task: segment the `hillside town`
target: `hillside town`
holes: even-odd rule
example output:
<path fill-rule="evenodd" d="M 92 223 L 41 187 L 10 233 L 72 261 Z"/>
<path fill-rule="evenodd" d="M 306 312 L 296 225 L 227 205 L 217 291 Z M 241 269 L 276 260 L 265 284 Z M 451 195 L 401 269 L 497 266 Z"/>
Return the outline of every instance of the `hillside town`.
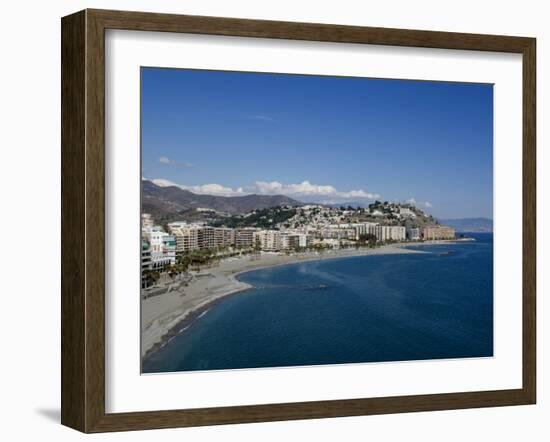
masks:
<path fill-rule="evenodd" d="M 455 229 L 440 225 L 437 220 L 410 204 L 390 203 L 377 201 L 366 208 L 341 207 L 337 208 L 314 204 L 297 207 L 287 206 L 252 211 L 241 215 L 228 218 L 226 213 L 217 218 L 215 211 L 205 208 L 197 210 L 204 212 L 212 212 L 212 221 L 176 221 L 157 226 L 151 214 L 142 213 L 142 244 L 141 259 L 143 288 L 155 283 L 165 272 L 172 275 L 183 273 L 191 266 L 198 268 L 219 260 L 245 254 L 256 255 L 260 253 L 282 253 L 289 254 L 309 251 L 321 253 L 328 250 L 367 247 L 374 248 L 384 244 L 421 241 L 450 240 L 455 238 Z"/>

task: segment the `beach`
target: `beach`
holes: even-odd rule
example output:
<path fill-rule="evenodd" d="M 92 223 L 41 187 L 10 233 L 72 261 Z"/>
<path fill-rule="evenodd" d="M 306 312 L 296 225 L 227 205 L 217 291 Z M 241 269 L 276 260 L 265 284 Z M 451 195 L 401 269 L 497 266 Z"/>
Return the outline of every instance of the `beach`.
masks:
<path fill-rule="evenodd" d="M 302 262 L 375 255 L 427 253 L 422 251 L 414 250 L 399 244 L 394 244 L 373 249 L 367 248 L 333 250 L 322 252 L 307 252 L 288 255 L 279 253 L 263 253 L 256 255 L 249 255 L 222 260 L 217 266 L 204 269 L 198 272 L 191 272 L 192 278 L 188 281 L 176 281 L 165 286 L 165 293 L 159 294 L 142 299 L 141 306 L 141 352 L 143 356 L 155 351 L 163 346 L 189 326 L 193 320 L 203 314 L 218 301 L 233 294 L 252 288 L 249 284 L 239 281 L 236 277 L 243 273 L 264 268 Z"/>

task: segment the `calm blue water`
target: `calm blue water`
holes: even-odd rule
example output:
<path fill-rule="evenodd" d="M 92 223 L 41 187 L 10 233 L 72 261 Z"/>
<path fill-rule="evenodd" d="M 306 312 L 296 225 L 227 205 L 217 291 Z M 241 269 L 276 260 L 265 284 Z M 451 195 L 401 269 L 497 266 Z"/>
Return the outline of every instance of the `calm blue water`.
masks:
<path fill-rule="evenodd" d="M 164 347 L 144 361 L 143 372 L 163 372 L 348 363 L 493 356 L 493 247 L 492 234 L 472 234 L 478 241 L 471 243 L 413 247 L 430 254 L 388 255 L 351 258 L 295 264 L 247 273 L 240 278 L 258 288 L 225 298 Z M 442 256 L 438 254 L 452 250 L 450 255 Z"/>

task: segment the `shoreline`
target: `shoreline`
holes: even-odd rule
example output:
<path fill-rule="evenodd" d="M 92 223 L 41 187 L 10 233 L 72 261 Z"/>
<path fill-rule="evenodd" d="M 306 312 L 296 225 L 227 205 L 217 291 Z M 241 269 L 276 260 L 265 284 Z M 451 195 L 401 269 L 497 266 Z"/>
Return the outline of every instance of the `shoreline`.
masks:
<path fill-rule="evenodd" d="M 412 243 L 399 243 L 387 245 L 372 249 L 368 248 L 334 250 L 323 252 L 308 252 L 290 255 L 265 252 L 257 256 L 247 256 L 225 260 L 217 266 L 194 273 L 192 281 L 184 286 L 177 282 L 168 285 L 168 292 L 141 300 L 141 356 L 145 359 L 163 347 L 169 342 L 188 328 L 197 319 L 207 313 L 209 309 L 222 300 L 232 295 L 252 289 L 253 285 L 240 281 L 237 276 L 257 270 L 307 262 L 346 258 L 395 254 L 425 254 L 431 252 L 411 249 L 410 246 L 451 244 L 463 242 L 459 239 Z"/>

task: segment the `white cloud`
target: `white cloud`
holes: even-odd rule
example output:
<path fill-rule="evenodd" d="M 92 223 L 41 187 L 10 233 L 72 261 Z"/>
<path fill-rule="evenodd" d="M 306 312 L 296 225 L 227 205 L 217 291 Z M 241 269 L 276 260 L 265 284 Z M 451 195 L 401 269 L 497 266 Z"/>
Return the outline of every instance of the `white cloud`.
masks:
<path fill-rule="evenodd" d="M 338 191 L 336 188 L 330 185 L 319 185 L 313 184 L 308 181 L 304 181 L 298 184 L 285 184 L 275 181 L 268 182 L 264 181 L 256 181 L 251 188 L 254 193 L 265 194 L 283 194 L 289 196 L 301 197 L 305 196 L 310 197 L 324 197 L 334 199 L 342 199 L 359 198 L 372 199 L 379 198 L 380 195 L 367 192 L 363 190 Z"/>
<path fill-rule="evenodd" d="M 161 178 L 157 179 L 153 179 L 149 181 L 151 181 L 158 186 L 163 187 L 171 187 L 169 186 L 181 187 L 181 186 L 169 180 L 165 179 L 159 179 Z M 146 178 L 142 178 L 142 179 L 147 180 Z"/>
<path fill-rule="evenodd" d="M 234 189 L 218 184 L 213 183 L 209 184 L 193 186 L 186 186 L 175 183 L 169 180 L 163 179 L 153 179 L 152 182 L 157 185 L 161 187 L 168 187 L 173 186 L 178 187 L 182 189 L 190 191 L 197 194 L 205 194 L 221 196 L 241 196 L 246 194 L 241 187 Z"/>
<path fill-rule="evenodd" d="M 161 187 L 174 186 L 199 194 L 206 194 L 222 196 L 240 196 L 250 194 L 273 195 L 284 195 L 298 199 L 303 198 L 311 201 L 331 203 L 348 201 L 351 199 L 367 199 L 371 200 L 380 198 L 379 194 L 371 193 L 361 189 L 346 191 L 339 191 L 334 186 L 328 185 L 317 185 L 306 181 L 296 184 L 284 184 L 277 181 L 255 181 L 252 186 L 233 188 L 224 186 L 220 184 L 213 183 L 193 186 L 181 185 L 165 179 L 153 179 L 152 182 Z"/>
<path fill-rule="evenodd" d="M 425 207 L 430 208 L 434 207 L 433 206 L 432 203 L 431 203 L 428 201 L 427 201 L 423 203 Z"/>
<path fill-rule="evenodd" d="M 241 196 L 246 194 L 241 187 L 234 189 L 218 184 L 213 183 L 209 184 L 195 186 L 179 186 L 194 193 L 200 194 L 204 194 L 224 196 Z"/>
<path fill-rule="evenodd" d="M 177 162 L 165 156 L 161 156 L 158 161 L 162 164 L 169 165 L 186 168 L 190 168 L 194 166 L 190 163 L 184 162 Z"/>
<path fill-rule="evenodd" d="M 407 200 L 406 199 L 406 203 L 408 203 L 414 206 L 416 205 L 416 201 L 415 198 L 411 198 Z"/>

